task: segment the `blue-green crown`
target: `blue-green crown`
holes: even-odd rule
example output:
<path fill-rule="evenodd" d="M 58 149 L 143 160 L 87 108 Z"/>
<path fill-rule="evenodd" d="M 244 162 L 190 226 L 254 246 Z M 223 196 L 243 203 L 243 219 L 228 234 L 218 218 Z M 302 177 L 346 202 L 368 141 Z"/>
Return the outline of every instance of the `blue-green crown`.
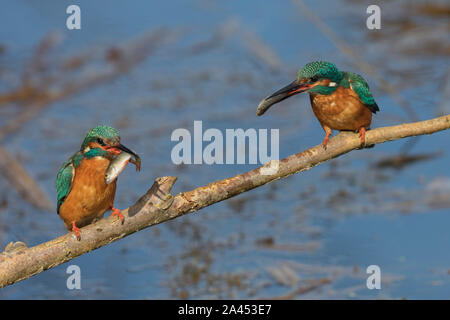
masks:
<path fill-rule="evenodd" d="M 324 61 L 315 61 L 307 64 L 302 68 L 298 72 L 297 76 L 297 80 L 301 80 L 303 78 L 310 78 L 316 76 L 320 78 L 325 78 L 335 82 L 339 82 L 343 76 L 342 74 L 333 63 Z"/>
<path fill-rule="evenodd" d="M 102 140 L 107 140 L 113 143 L 117 143 L 120 142 L 120 137 L 119 132 L 115 129 L 111 127 L 107 126 L 98 126 L 96 127 L 91 129 L 86 135 L 82 145 L 81 149 L 83 149 L 89 144 L 87 143 L 95 141 L 99 138 L 104 139 Z"/>

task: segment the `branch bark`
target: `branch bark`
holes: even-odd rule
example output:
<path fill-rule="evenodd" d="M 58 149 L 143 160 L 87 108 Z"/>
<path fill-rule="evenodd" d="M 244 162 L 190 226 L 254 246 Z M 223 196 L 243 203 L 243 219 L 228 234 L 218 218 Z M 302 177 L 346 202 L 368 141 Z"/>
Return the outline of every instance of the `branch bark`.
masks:
<path fill-rule="evenodd" d="M 360 147 L 360 140 L 357 134 L 350 132 L 341 132 L 330 141 L 326 150 L 320 145 L 314 147 L 280 160 L 278 170 L 270 174 L 262 174 L 263 168 L 267 168 L 268 164 L 245 173 L 211 183 L 205 186 L 173 196 L 169 194 L 177 178 L 167 177 L 157 178 L 151 188 L 134 205 L 122 211 L 126 221 L 122 225 L 116 217 L 108 217 L 81 229 L 81 241 L 77 241 L 70 233 L 45 243 L 29 248 L 22 243 L 10 244 L 0 256 L 0 288 L 14 283 L 51 268 L 145 228 L 176 218 L 188 213 L 197 211 L 203 208 L 271 182 L 311 168 L 321 163 L 347 153 Z M 368 130 L 366 134 L 366 141 L 368 145 L 386 142 L 412 136 L 430 134 L 450 128 L 450 114 L 436 119 Z"/>

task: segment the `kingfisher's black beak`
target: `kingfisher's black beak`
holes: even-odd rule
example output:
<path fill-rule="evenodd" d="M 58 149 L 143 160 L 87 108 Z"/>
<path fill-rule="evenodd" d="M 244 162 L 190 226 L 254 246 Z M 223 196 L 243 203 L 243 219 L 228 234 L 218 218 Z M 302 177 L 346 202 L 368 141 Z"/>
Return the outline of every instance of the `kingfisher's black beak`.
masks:
<path fill-rule="evenodd" d="M 266 112 L 271 106 L 284 100 L 296 94 L 303 92 L 307 90 L 311 87 L 309 83 L 302 83 L 296 80 L 262 100 L 258 106 L 257 111 L 257 115 L 260 116 Z"/>
<path fill-rule="evenodd" d="M 119 143 L 116 145 L 114 145 L 114 148 L 118 149 L 127 153 L 135 157 L 134 161 L 132 160 L 130 160 L 130 162 L 134 163 L 136 167 L 136 171 L 139 171 L 140 169 L 141 164 L 141 160 L 139 156 L 135 152 L 130 149 Z"/>

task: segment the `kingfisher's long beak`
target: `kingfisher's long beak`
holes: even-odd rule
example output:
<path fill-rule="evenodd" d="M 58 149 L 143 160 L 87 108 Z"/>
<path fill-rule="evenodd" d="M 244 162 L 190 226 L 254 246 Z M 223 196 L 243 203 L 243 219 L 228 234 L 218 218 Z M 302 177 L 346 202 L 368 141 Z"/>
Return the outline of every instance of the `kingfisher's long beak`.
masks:
<path fill-rule="evenodd" d="M 308 90 L 312 86 L 308 83 L 302 83 L 296 80 L 262 100 L 258 106 L 257 111 L 257 115 L 260 116 L 266 112 L 271 106 L 284 100 L 294 95 Z"/>
<path fill-rule="evenodd" d="M 129 161 L 134 164 L 135 164 L 137 172 L 138 171 L 140 170 L 141 162 L 139 155 L 132 150 L 119 143 L 107 148 L 110 150 L 116 150 L 116 151 L 120 150 L 119 152 L 120 154 L 120 151 L 123 151 L 135 157 L 134 161 L 132 160 Z"/>

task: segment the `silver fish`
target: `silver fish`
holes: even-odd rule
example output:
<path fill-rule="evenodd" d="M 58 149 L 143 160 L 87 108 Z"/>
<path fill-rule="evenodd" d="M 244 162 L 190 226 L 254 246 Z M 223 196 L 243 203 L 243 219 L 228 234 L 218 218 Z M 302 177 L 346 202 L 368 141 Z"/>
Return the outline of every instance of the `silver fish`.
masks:
<path fill-rule="evenodd" d="M 120 154 L 116 156 L 116 158 L 112 160 L 106 172 L 105 177 L 105 181 L 107 185 L 108 185 L 115 180 L 118 176 L 124 169 L 130 160 L 132 156 L 128 153 L 124 152 L 121 152 Z"/>

